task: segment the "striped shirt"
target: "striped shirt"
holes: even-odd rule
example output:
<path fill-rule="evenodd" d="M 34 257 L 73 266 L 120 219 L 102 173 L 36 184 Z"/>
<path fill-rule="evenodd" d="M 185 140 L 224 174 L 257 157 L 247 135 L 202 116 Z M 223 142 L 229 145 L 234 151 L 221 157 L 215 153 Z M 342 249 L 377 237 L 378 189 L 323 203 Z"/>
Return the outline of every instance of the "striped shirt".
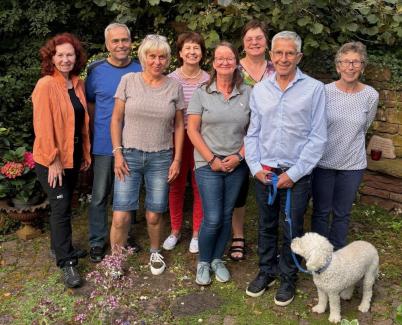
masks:
<path fill-rule="evenodd" d="M 202 72 L 201 77 L 196 81 L 198 82 L 190 83 L 189 84 L 188 80 L 184 79 L 181 74 L 179 68 L 174 71 L 167 76 L 177 81 L 181 84 L 183 88 L 184 98 L 185 109 L 184 110 L 184 120 L 186 130 L 187 128 L 187 123 L 188 117 L 186 111 L 191 98 L 195 90 L 201 85 L 205 83 L 209 80 L 209 74 L 206 72 L 202 70 Z"/>

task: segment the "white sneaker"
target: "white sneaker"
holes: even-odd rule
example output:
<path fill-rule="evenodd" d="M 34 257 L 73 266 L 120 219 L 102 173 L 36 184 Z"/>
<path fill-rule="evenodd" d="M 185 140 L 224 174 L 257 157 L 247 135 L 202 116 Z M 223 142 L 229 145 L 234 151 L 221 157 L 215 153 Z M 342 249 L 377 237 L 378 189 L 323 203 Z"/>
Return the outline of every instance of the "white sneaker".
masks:
<path fill-rule="evenodd" d="M 168 250 L 173 250 L 175 247 L 180 238 L 180 234 L 177 238 L 175 235 L 171 234 L 166 239 L 163 244 L 163 249 Z"/>
<path fill-rule="evenodd" d="M 152 274 L 155 275 L 159 275 L 163 273 L 166 267 L 166 265 L 164 261 L 163 260 L 164 257 L 160 254 L 157 252 L 153 252 L 155 253 L 151 253 L 150 258 L 150 269 Z"/>
<path fill-rule="evenodd" d="M 190 242 L 189 248 L 189 252 L 195 254 L 199 252 L 198 243 L 198 238 L 194 237 L 193 237 Z"/>

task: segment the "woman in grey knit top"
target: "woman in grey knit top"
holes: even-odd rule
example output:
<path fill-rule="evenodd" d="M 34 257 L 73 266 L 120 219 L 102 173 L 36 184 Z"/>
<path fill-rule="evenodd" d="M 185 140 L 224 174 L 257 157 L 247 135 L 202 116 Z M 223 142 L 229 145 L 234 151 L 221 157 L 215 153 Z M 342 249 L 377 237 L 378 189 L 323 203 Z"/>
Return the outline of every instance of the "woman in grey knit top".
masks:
<path fill-rule="evenodd" d="M 359 42 L 351 42 L 343 45 L 338 51 L 335 58 L 336 68 L 340 79 L 325 86 L 327 103 L 328 129 L 328 139 L 324 153 L 313 173 L 313 200 L 314 206 L 312 218 L 312 230 L 328 238 L 336 250 L 346 246 L 350 214 L 353 202 L 367 165 L 365 147 L 365 136 L 368 129 L 375 117 L 379 98 L 378 92 L 371 87 L 362 83 L 359 79 L 367 63 L 367 55 L 365 46 Z M 333 218 L 330 225 L 329 218 L 332 211 Z"/>
<path fill-rule="evenodd" d="M 113 210 L 113 218 L 110 239 L 113 252 L 121 250 L 126 244 L 130 220 L 130 211 L 138 209 L 139 196 L 142 179 L 144 179 L 146 192 L 145 200 L 146 216 L 150 241 L 150 264 L 151 272 L 155 275 L 161 274 L 165 268 L 163 257 L 159 252 L 161 223 L 162 213 L 167 210 L 168 192 L 169 184 L 179 175 L 181 162 L 184 131 L 183 108 L 185 107 L 182 86 L 175 80 L 167 77 L 163 74 L 170 61 L 170 48 L 164 36 L 154 35 L 147 35 L 141 43 L 138 54 L 144 72 L 130 73 L 123 76 L 115 94 L 115 105 L 111 122 L 111 134 L 115 164 L 114 170 L 115 174 Z M 172 135 L 174 130 L 174 157 L 172 150 L 173 146 Z"/>

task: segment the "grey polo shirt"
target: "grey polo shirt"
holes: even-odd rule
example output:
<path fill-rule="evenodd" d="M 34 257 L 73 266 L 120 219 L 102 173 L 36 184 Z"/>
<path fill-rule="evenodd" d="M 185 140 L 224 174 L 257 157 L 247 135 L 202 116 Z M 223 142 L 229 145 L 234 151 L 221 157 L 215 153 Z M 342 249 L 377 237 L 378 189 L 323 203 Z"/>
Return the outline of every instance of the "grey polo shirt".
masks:
<path fill-rule="evenodd" d="M 244 136 L 246 135 L 250 117 L 249 98 L 251 90 L 249 86 L 242 84 L 239 89 L 234 88 L 229 98 L 225 100 L 223 94 L 217 90 L 215 82 L 211 84 L 208 93 L 204 84 L 201 88 L 196 89 L 189 103 L 187 115 L 201 115 L 201 127 L 200 132 L 205 143 L 214 154 L 222 156 L 227 156 L 238 152 L 243 145 Z M 199 154 L 197 150 L 194 150 L 195 168 L 198 168 L 207 165 L 207 161 Z"/>

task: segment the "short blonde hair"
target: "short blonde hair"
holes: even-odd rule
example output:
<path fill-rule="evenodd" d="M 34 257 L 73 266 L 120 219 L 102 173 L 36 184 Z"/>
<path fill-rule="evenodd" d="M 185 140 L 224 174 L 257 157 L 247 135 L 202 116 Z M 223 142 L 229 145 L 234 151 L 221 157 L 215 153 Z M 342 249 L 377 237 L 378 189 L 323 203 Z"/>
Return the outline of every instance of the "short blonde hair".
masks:
<path fill-rule="evenodd" d="M 145 64 L 146 56 L 149 51 L 160 50 L 166 55 L 167 59 L 166 67 L 169 66 L 171 58 L 171 49 L 167 41 L 167 37 L 155 34 L 148 34 L 142 41 L 138 50 L 138 57 L 140 62 L 143 69 Z"/>

